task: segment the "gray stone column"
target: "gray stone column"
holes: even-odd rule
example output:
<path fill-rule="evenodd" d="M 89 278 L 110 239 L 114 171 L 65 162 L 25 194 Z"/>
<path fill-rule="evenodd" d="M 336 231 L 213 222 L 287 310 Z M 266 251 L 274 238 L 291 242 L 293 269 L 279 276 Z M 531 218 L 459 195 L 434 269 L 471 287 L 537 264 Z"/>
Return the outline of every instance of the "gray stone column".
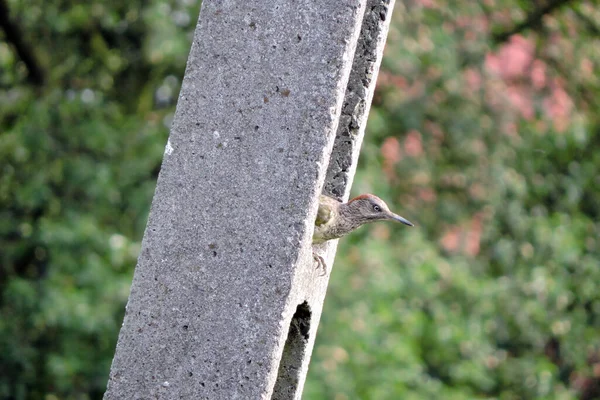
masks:
<path fill-rule="evenodd" d="M 322 189 L 341 198 L 348 195 L 391 12 L 390 1 L 332 0 L 204 0 L 152 206 L 104 399 L 300 399 L 329 277 L 320 275 L 313 262 L 311 240 L 318 195 Z M 330 272 L 335 250 L 335 242 L 323 249 Z"/>

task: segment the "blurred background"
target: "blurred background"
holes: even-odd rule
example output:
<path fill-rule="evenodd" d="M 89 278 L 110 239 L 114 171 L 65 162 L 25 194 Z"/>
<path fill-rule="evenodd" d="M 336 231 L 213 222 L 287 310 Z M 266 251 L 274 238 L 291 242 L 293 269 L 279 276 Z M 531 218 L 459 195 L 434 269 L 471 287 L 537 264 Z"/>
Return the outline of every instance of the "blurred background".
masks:
<path fill-rule="evenodd" d="M 401 214 L 419 225 L 414 229 L 384 223 L 365 227 L 341 241 L 304 393 L 304 399 L 600 399 L 600 115 L 600 4 L 593 0 L 397 0 L 353 193 L 376 192 Z M 199 9 L 197 0 L 94 1 L 0 0 L 0 399 L 100 399 L 104 391 L 135 264 Z"/>

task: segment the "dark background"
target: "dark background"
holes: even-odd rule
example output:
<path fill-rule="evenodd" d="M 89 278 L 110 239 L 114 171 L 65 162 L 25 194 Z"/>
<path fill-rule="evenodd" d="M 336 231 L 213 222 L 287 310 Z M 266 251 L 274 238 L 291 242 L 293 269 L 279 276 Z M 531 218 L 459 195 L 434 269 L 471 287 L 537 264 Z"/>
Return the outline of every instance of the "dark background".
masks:
<path fill-rule="evenodd" d="M 304 394 L 304 399 L 600 399 L 600 222 L 600 6 L 597 1 L 439 0 L 397 1 L 353 193 L 375 192 L 396 211 L 419 225 L 413 229 L 385 223 L 370 225 L 341 241 Z M 0 399 L 99 399 L 103 394 L 131 280 L 199 9 L 195 0 L 97 1 L 0 0 Z"/>

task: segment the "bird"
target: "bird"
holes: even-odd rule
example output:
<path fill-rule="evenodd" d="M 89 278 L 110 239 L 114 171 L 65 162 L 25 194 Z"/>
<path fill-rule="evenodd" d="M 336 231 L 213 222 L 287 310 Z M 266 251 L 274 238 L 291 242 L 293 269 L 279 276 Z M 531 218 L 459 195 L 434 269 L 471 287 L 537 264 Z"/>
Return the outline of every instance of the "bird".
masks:
<path fill-rule="evenodd" d="M 314 244 L 320 244 L 327 241 L 340 238 L 348 234 L 365 224 L 378 221 L 395 221 L 411 227 L 415 225 L 405 218 L 392 212 L 384 201 L 378 197 L 372 194 L 363 194 L 353 198 L 345 203 L 335 198 L 325 195 L 320 195 L 312 242 Z M 326 272 L 326 266 L 322 257 L 313 253 L 314 258 L 318 263 Z"/>

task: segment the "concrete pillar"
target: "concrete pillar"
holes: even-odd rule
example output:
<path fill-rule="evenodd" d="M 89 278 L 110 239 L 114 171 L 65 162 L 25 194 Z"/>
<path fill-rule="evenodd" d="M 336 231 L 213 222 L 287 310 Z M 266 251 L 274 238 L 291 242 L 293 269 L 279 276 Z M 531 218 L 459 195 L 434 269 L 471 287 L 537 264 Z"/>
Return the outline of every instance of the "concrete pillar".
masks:
<path fill-rule="evenodd" d="M 391 12 L 391 1 L 341 0 L 204 0 L 153 202 L 104 399 L 300 399 L 328 281 L 313 264 L 311 240 L 318 196 L 322 189 L 341 198 L 348 195 Z M 336 246 L 334 242 L 323 249 L 330 271 Z"/>

